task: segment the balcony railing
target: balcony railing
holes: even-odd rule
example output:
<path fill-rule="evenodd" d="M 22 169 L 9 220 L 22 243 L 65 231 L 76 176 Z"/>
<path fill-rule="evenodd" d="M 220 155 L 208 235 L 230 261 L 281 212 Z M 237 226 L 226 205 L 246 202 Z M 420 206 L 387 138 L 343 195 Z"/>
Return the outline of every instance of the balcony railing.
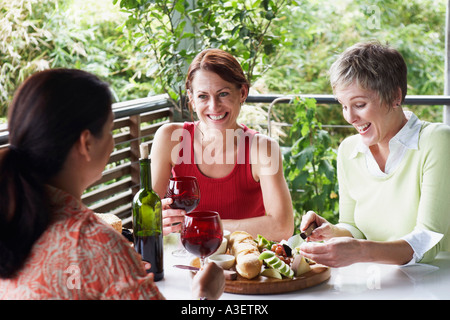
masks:
<path fill-rule="evenodd" d="M 124 226 L 131 227 L 131 206 L 132 198 L 139 187 L 139 145 L 143 142 L 147 142 L 151 146 L 154 134 L 158 128 L 174 119 L 174 110 L 173 105 L 167 95 L 159 95 L 157 96 L 118 103 L 113 104 L 113 111 L 115 116 L 114 125 L 115 132 L 114 137 L 115 147 L 101 178 L 91 186 L 82 196 L 82 201 L 94 211 L 101 213 L 113 213 L 122 219 Z M 269 104 L 268 123 L 270 128 L 270 112 L 273 106 L 278 103 L 288 103 L 295 96 L 271 95 L 250 95 L 247 100 L 247 104 L 260 103 Z M 406 96 L 405 105 L 450 105 L 450 96 Z M 301 95 L 304 97 L 315 98 L 318 104 L 338 104 L 332 95 Z M 6 129 L 0 132 L 0 149 L 7 147 L 8 143 L 8 133 Z"/>

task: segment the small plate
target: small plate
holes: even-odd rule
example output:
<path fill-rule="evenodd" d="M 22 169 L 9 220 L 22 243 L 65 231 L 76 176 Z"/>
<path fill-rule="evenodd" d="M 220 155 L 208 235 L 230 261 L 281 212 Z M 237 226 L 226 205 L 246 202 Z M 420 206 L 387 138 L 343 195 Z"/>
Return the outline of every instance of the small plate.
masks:
<path fill-rule="evenodd" d="M 230 269 L 235 263 L 235 258 L 233 255 L 225 254 L 215 254 L 209 257 L 208 256 L 208 261 L 216 263 L 219 266 L 226 270 Z"/>

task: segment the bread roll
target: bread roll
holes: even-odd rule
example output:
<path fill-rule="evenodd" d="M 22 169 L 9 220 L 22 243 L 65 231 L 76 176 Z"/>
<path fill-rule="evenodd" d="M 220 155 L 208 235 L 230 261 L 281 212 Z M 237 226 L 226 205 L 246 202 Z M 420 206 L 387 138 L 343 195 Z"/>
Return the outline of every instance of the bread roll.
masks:
<path fill-rule="evenodd" d="M 235 231 L 230 236 L 230 247 L 231 253 L 235 256 L 236 262 L 236 270 L 243 278 L 251 279 L 257 276 L 261 272 L 262 261 L 258 259 L 259 255 L 260 254 L 256 243 L 251 235 L 246 232 L 242 231 Z"/>
<path fill-rule="evenodd" d="M 98 217 L 107 224 L 113 227 L 117 232 L 122 233 L 122 222 L 120 218 L 113 214 L 101 213 L 96 213 L 97 218 Z"/>
<path fill-rule="evenodd" d="M 253 237 L 248 233 L 244 231 L 234 231 L 230 236 L 230 246 L 231 246 L 236 242 L 238 243 L 248 239 L 253 241 Z"/>

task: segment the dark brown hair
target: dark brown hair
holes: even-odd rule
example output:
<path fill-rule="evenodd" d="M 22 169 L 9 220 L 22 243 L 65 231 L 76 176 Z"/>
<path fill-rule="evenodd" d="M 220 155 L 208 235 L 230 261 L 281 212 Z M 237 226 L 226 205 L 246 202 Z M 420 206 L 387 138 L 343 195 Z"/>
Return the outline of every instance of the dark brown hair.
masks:
<path fill-rule="evenodd" d="M 34 243 L 45 230 L 48 224 L 50 216 L 45 184 L 60 171 L 71 148 L 79 138 L 82 131 L 88 128 L 94 136 L 101 136 L 102 129 L 111 111 L 112 97 L 108 85 L 90 73 L 73 69 L 53 69 L 37 73 L 28 78 L 18 89 L 9 108 L 8 125 L 10 147 L 0 151 L 0 278 L 11 278 L 20 269 L 28 256 Z"/>
<path fill-rule="evenodd" d="M 344 51 L 333 64 L 330 69 L 330 81 L 334 92 L 337 87 L 345 87 L 354 83 L 363 89 L 375 91 L 379 96 L 381 104 L 391 105 L 397 99 L 399 87 L 401 90 L 401 102 L 403 102 L 407 92 L 407 66 L 401 54 L 396 50 L 388 46 L 375 41 L 356 44 Z"/>

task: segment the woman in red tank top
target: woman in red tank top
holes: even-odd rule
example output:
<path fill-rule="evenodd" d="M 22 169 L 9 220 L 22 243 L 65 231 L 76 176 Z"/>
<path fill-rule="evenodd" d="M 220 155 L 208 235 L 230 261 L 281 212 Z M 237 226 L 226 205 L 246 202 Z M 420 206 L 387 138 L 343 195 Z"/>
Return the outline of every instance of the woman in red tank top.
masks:
<path fill-rule="evenodd" d="M 198 121 L 186 123 L 170 123 L 163 126 L 156 133 L 152 148 L 152 181 L 154 190 L 163 198 L 170 176 L 196 176 L 199 182 L 201 199 L 197 209 L 218 211 L 221 216 L 224 228 L 231 231 L 244 230 L 255 236 L 261 234 L 270 239 L 277 240 L 286 239 L 292 235 L 294 226 L 292 204 L 289 191 L 283 174 L 281 153 L 277 142 L 242 125 L 237 123 L 242 103 L 247 99 L 249 84 L 238 62 L 232 55 L 217 49 L 209 49 L 200 53 L 191 64 L 188 71 L 186 86 L 191 108 L 197 115 Z M 169 209 L 170 199 L 163 199 L 163 225 L 165 234 L 178 231 L 181 226 L 172 224 L 183 221 L 184 210 Z"/>

